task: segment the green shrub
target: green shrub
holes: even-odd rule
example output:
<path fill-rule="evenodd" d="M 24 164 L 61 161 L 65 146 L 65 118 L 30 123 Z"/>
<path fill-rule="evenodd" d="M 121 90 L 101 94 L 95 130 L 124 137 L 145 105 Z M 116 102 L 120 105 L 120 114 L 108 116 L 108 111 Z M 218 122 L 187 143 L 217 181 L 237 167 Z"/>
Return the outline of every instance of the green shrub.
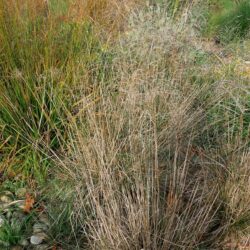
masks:
<path fill-rule="evenodd" d="M 250 1 L 241 1 L 238 3 L 232 3 L 232 1 L 224 1 L 221 6 L 221 10 L 219 13 L 212 17 L 211 23 L 212 29 L 219 38 L 224 42 L 228 42 L 246 37 L 250 29 Z"/>

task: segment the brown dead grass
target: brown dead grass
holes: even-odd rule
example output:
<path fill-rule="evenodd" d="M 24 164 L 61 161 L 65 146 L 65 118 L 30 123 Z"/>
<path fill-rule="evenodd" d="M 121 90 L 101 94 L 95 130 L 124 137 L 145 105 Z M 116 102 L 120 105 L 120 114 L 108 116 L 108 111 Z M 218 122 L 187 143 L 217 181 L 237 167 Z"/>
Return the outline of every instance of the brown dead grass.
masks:
<path fill-rule="evenodd" d="M 60 14 L 56 15 L 52 12 L 50 16 L 50 0 L 19 0 L 15 1 L 11 0 L 4 4 L 5 8 L 17 18 L 19 22 L 23 20 L 23 16 L 26 15 L 31 19 L 34 19 L 38 17 L 49 17 L 60 22 L 92 22 L 97 32 L 99 32 L 106 38 L 115 37 L 118 33 L 124 29 L 126 21 L 128 16 L 134 8 L 138 7 L 138 5 L 142 4 L 142 0 L 76 0 L 70 1 L 64 0 L 67 4 L 67 11 Z"/>
<path fill-rule="evenodd" d="M 100 28 L 109 34 L 116 33 L 124 28 L 124 23 L 128 15 L 141 1 L 137 0 L 98 0 L 88 1 L 86 0 L 82 1 L 76 0 L 70 7 L 69 15 L 72 15 L 74 19 L 79 20 L 86 18 L 95 24 L 95 26 Z"/>
<path fill-rule="evenodd" d="M 203 83 L 201 86 L 194 83 L 187 76 L 188 69 L 193 67 L 193 62 L 188 55 L 200 40 L 186 27 L 161 17 L 163 13 L 153 10 L 134 18 L 128 32 L 123 36 L 110 69 L 115 76 L 111 85 L 98 80 L 93 95 L 82 98 L 78 117 L 72 120 L 72 139 L 65 153 L 66 157 L 60 164 L 74 181 L 76 198 L 73 220 L 81 224 L 88 242 L 87 249 L 143 249 L 148 250 L 157 249 L 194 249 L 204 246 L 211 250 L 221 246 L 221 241 L 231 233 L 247 231 L 239 222 L 249 214 L 249 196 L 247 192 L 249 188 L 249 178 L 247 174 L 249 170 L 249 152 L 244 150 L 245 142 L 237 141 L 233 138 L 226 138 L 222 135 L 215 139 L 215 145 L 197 144 L 215 124 L 209 124 L 207 118 L 211 115 L 210 111 L 221 104 L 229 95 L 237 96 L 234 88 L 225 81 Z M 225 123 L 224 127 L 231 126 Z"/>

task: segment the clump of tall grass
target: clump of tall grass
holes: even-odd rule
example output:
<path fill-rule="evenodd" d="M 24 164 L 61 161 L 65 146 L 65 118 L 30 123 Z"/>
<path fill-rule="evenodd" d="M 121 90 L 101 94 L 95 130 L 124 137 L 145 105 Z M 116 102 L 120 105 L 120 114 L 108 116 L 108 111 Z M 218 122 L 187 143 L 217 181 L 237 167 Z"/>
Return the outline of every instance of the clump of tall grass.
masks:
<path fill-rule="evenodd" d="M 56 215 L 51 216 L 54 222 L 53 233 L 63 241 L 63 234 L 70 236 L 69 223 L 76 224 L 78 230 L 75 234 L 79 240 L 78 247 L 89 249 L 179 249 L 216 248 L 222 239 L 231 234 L 240 233 L 245 234 L 249 228 L 249 214 L 247 189 L 249 185 L 248 171 L 249 151 L 247 138 L 249 134 L 249 91 L 239 78 L 236 83 L 229 79 L 211 75 L 215 67 L 204 66 L 199 58 L 206 54 L 201 51 L 200 40 L 188 23 L 185 14 L 175 23 L 166 9 L 153 6 L 127 16 L 130 9 L 137 1 L 60 1 L 52 0 L 48 2 L 28 0 L 22 1 L 9 1 L 7 5 L 0 0 L 0 41 L 3 46 L 0 52 L 0 130 L 0 137 L 3 141 L 4 153 L 10 149 L 6 162 L 14 158 L 15 165 L 23 173 L 43 172 L 38 167 L 48 168 L 53 161 L 61 179 L 69 184 L 61 188 L 55 181 L 56 191 L 52 205 L 61 202 L 57 209 L 50 208 Z M 110 37 L 123 27 L 124 19 L 128 21 L 125 33 L 120 33 L 113 49 L 100 42 Z M 177 13 L 188 1 L 172 1 Z"/>
<path fill-rule="evenodd" d="M 0 2 L 0 40 L 1 44 L 0 59 L 0 70 L 1 74 L 0 87 L 0 121 L 1 135 L 7 146 L 11 145 L 12 149 L 16 148 L 17 155 L 20 155 L 20 159 L 27 157 L 30 158 L 30 154 L 24 153 L 37 151 L 38 155 L 41 149 L 49 148 L 54 150 L 59 147 L 60 140 L 66 140 L 65 127 L 67 122 L 64 109 L 70 103 L 71 89 L 80 82 L 86 82 L 86 86 L 91 86 L 91 72 L 94 62 L 100 61 L 102 46 L 92 29 L 92 25 L 86 20 L 78 22 L 72 19 L 58 19 L 63 13 L 69 11 L 66 7 L 62 6 L 58 9 L 54 8 L 53 1 L 50 2 L 51 6 L 43 1 L 18 1 Z"/>
<path fill-rule="evenodd" d="M 78 116 L 72 124 L 71 142 L 60 162 L 61 166 L 75 183 L 74 189 L 76 195 L 74 220 L 81 224 L 89 249 L 194 249 L 200 247 L 215 248 L 218 239 L 223 237 L 232 223 L 221 218 L 226 201 L 231 204 L 231 198 L 224 196 L 228 183 L 232 182 L 233 174 L 225 175 L 226 162 L 231 158 L 231 152 L 228 148 L 224 153 L 218 150 L 218 145 L 214 147 L 204 144 L 200 139 L 206 136 L 207 131 L 212 131 L 216 121 L 209 122 L 212 110 L 223 103 L 231 90 L 224 81 L 198 84 L 186 75 L 186 69 L 195 63 L 190 57 L 190 51 L 194 50 L 198 41 L 191 29 L 181 23 L 175 24 L 162 9 L 153 8 L 148 11 L 138 13 L 130 19 L 129 32 L 121 38 L 120 45 L 116 49 L 110 70 L 114 71 L 112 83 L 108 84 L 99 81 L 99 85 L 92 96 L 83 96 L 78 111 Z M 225 143 L 224 137 L 217 134 L 217 142 Z M 240 149 L 237 154 L 245 159 Z"/>
<path fill-rule="evenodd" d="M 250 187 L 249 170 L 250 156 L 248 150 L 239 156 L 238 157 L 237 152 L 234 151 L 229 161 L 228 170 L 228 177 L 226 180 L 225 186 L 223 190 L 223 196 L 225 204 L 225 215 L 224 213 L 226 223 L 229 223 L 229 233 L 236 235 L 242 235 L 249 236 L 250 209 L 248 205 L 250 201 L 250 196 L 248 191 Z"/>

